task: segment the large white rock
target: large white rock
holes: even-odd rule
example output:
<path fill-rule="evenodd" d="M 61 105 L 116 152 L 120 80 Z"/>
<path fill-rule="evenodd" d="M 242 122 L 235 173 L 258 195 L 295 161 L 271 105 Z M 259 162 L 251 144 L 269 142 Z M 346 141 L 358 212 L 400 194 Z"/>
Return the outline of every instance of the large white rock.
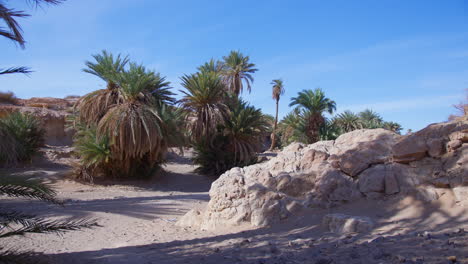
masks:
<path fill-rule="evenodd" d="M 401 136 L 383 129 L 358 130 L 342 135 L 336 141 L 324 141 L 309 145 L 294 143 L 287 147 L 274 158 L 265 162 L 242 168 L 234 168 L 224 173 L 211 185 L 209 203 L 203 212 L 189 212 L 190 216 L 197 219 L 193 224 L 204 229 L 211 229 L 248 223 L 254 226 L 265 226 L 280 222 L 300 213 L 306 208 L 320 207 L 325 208 L 355 201 L 365 197 L 369 200 L 381 199 L 387 195 L 414 195 L 423 201 L 433 201 L 439 199 L 438 188 L 455 188 L 454 193 L 458 200 L 467 200 L 465 186 L 468 186 L 468 144 L 462 142 L 461 146 L 449 151 L 445 149 L 445 143 L 451 140 L 464 140 L 468 121 L 458 121 L 432 125 L 410 136 Z M 327 221 L 344 226 L 340 230 L 356 232 L 371 228 L 368 219 L 354 218 L 339 216 Z M 191 222 L 183 218 L 180 222 Z"/>

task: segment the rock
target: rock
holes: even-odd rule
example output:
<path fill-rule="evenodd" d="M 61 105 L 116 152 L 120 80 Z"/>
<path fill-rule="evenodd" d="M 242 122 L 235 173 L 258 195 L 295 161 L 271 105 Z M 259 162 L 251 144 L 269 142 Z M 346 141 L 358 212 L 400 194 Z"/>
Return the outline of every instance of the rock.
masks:
<path fill-rule="evenodd" d="M 385 185 L 385 193 L 388 195 L 395 194 L 399 192 L 400 191 L 398 182 L 394 174 L 393 168 L 391 167 L 387 167 L 385 173 L 384 181 Z"/>
<path fill-rule="evenodd" d="M 429 202 L 433 201 L 438 200 L 439 196 L 435 188 L 431 186 L 422 186 L 417 188 L 416 198 L 420 200 L 425 202 Z"/>
<path fill-rule="evenodd" d="M 338 160 L 338 163 L 341 170 L 352 177 L 356 176 L 371 165 L 382 163 L 389 161 L 391 157 L 392 147 L 399 136 L 396 134 L 390 131 L 382 129 L 365 129 L 363 130 L 356 130 L 342 135 L 335 140 L 334 148 L 330 152 L 332 160 Z"/>
<path fill-rule="evenodd" d="M 242 168 L 233 168 L 225 172 L 213 183 L 209 193 L 210 200 L 205 210 L 194 216 L 202 218 L 200 228 L 205 229 L 234 226 L 245 223 L 255 226 L 266 226 L 281 222 L 300 214 L 309 208 L 330 208 L 345 203 L 351 203 L 364 197 L 370 201 L 384 199 L 386 195 L 410 195 L 427 202 L 437 200 L 443 192 L 448 193 L 448 189 L 437 188 L 452 188 L 458 201 L 468 201 L 465 186 L 468 186 L 468 144 L 463 143 L 468 127 L 468 121 L 454 121 L 445 123 L 433 124 L 422 130 L 407 136 L 401 136 L 383 129 L 365 129 L 343 134 L 334 141 L 325 141 L 307 145 L 296 143 L 292 144 L 267 161 Z M 351 229 L 368 230 L 372 228 L 369 219 L 354 218 L 350 220 L 348 216 L 333 220 L 334 225 L 341 223 L 343 229 L 347 231 Z M 454 140 L 462 141 L 462 145 L 453 150 L 445 151 L 445 143 Z"/>
<path fill-rule="evenodd" d="M 5 105 L 0 105 L 0 117 L 8 114 L 14 112 L 18 112 L 30 114 L 38 118 L 42 123 L 45 130 L 44 143 L 48 145 L 56 146 L 71 145 L 74 131 L 66 128 L 66 119 L 69 113 L 62 111 L 57 111 L 45 108 L 27 107 L 23 106 Z"/>
<path fill-rule="evenodd" d="M 362 173 L 359 176 L 359 189 L 362 193 L 377 192 L 384 192 L 385 188 L 386 165 L 377 165 L 373 167 L 366 170 Z"/>
<path fill-rule="evenodd" d="M 453 190 L 453 193 L 457 202 L 461 202 L 466 201 L 468 200 L 468 186 L 457 186 L 459 187 L 455 187 L 451 190 Z"/>
<path fill-rule="evenodd" d="M 447 148 L 451 151 L 453 151 L 461 147 L 463 143 L 461 140 L 455 139 L 456 140 L 452 140 L 447 143 Z"/>
<path fill-rule="evenodd" d="M 428 151 L 429 156 L 434 157 L 440 157 L 444 152 L 444 150 L 443 139 L 439 138 L 432 138 L 428 140 L 427 139 Z"/>
<path fill-rule="evenodd" d="M 183 216 L 177 221 L 175 225 L 182 227 L 192 227 L 197 228 L 195 227 L 200 227 L 203 217 L 201 212 L 200 211 L 195 209 L 191 209 Z"/>
<path fill-rule="evenodd" d="M 336 213 L 334 214 L 329 214 L 324 216 L 322 220 L 322 225 L 328 230 L 332 232 L 341 234 L 346 233 L 363 233 L 371 231 L 374 226 L 373 222 L 370 218 L 366 217 L 351 216 L 343 214 Z"/>

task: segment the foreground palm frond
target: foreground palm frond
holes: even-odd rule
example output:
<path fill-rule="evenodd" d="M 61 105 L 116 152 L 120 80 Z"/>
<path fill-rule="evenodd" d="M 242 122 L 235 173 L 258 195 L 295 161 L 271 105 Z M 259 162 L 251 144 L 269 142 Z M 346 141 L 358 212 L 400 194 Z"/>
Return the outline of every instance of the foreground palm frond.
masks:
<path fill-rule="evenodd" d="M 0 69 L 0 75 L 9 74 L 13 74 L 17 73 L 28 74 L 32 72 L 28 67 L 21 66 L 19 67 L 13 67 L 4 69 Z M 1 29 L 0 31 L 0 36 L 1 34 Z"/>

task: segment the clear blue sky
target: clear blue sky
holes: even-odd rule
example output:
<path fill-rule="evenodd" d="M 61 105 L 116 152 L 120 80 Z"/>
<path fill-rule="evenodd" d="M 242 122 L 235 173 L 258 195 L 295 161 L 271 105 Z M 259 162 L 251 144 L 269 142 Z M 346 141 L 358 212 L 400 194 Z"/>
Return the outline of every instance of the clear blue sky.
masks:
<path fill-rule="evenodd" d="M 0 66 L 30 65 L 35 72 L 29 77 L 22 75 L 0 77 L 0 90 L 11 90 L 21 98 L 52 96 L 81 95 L 105 86 L 102 81 L 81 71 L 84 61 L 104 49 L 117 53 L 129 54 L 132 59 L 160 72 L 171 81 L 175 91 L 181 89 L 179 77 L 183 74 L 194 72 L 199 65 L 213 57 L 220 58 L 234 49 L 249 55 L 259 70 L 255 76 L 252 94 L 244 93 L 243 97 L 267 113 L 274 114 L 274 103 L 271 97 L 270 80 L 280 78 L 284 80 L 286 91 L 280 102 L 280 116 L 287 114 L 290 100 L 299 90 L 320 87 L 338 104 L 338 113 L 347 109 L 354 111 L 370 108 L 380 113 L 385 119 L 401 123 L 405 129 L 417 130 L 430 123 L 444 121 L 453 111 L 451 105 L 463 99 L 464 89 L 468 87 L 468 1 L 461 0 L 439 1 L 420 0 L 298 1 L 228 1 L 86 0 L 69 0 L 62 5 L 33 9 L 17 1 L 6 1 L 11 7 L 24 8 L 31 12 L 32 17 L 20 20 L 28 43 L 24 51 L 6 39 L 0 37 Z"/>

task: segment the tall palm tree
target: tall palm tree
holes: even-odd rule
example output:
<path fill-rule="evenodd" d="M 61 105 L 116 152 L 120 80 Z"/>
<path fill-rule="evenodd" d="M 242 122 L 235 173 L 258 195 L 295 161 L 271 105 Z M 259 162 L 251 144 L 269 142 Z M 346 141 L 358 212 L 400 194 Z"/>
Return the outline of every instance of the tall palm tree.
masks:
<path fill-rule="evenodd" d="M 196 142 L 204 138 L 210 138 L 216 131 L 216 126 L 222 122 L 228 111 L 227 105 L 225 103 L 226 94 L 225 87 L 219 75 L 215 72 L 203 72 L 181 77 L 182 85 L 186 90 L 181 91 L 184 95 L 182 99 L 179 102 L 188 114 L 187 116 L 188 120 L 189 130 L 192 134 L 192 137 Z"/>
<path fill-rule="evenodd" d="M 249 56 L 245 56 L 238 51 L 231 51 L 229 55 L 223 57 L 224 61 L 225 68 L 223 71 L 223 75 L 229 92 L 237 96 L 243 91 L 244 87 L 244 81 L 248 91 L 251 92 L 251 84 L 254 80 L 252 76 L 258 69 L 254 68 L 255 64 L 249 62 Z"/>
<path fill-rule="evenodd" d="M 271 143 L 270 150 L 274 149 L 276 145 L 276 134 L 278 119 L 279 102 L 281 95 L 283 95 L 285 90 L 284 89 L 284 85 L 282 80 L 280 79 L 276 79 L 271 82 L 272 86 L 273 84 L 272 91 L 272 98 L 275 100 L 276 104 L 276 109 L 275 120 L 273 130 L 271 136 Z"/>
<path fill-rule="evenodd" d="M 25 40 L 22 33 L 22 29 L 20 25 L 16 19 L 31 16 L 23 11 L 19 11 L 11 8 L 8 8 L 3 1 L 0 1 L 0 20 L 6 25 L 7 29 L 0 27 L 0 36 L 7 38 L 18 44 L 21 48 L 25 48 Z M 0 75 L 18 73 L 28 74 L 32 72 L 29 68 L 21 66 L 22 67 L 13 67 L 4 69 L 0 69 Z M 37 6 L 43 3 L 50 4 L 58 4 L 65 1 L 63 0 L 29 0 Z"/>
<path fill-rule="evenodd" d="M 354 113 L 350 111 L 345 111 L 337 116 L 334 120 L 334 123 L 342 130 L 346 133 L 349 132 L 359 129 L 363 128 L 362 122 L 359 117 L 359 116 Z"/>
<path fill-rule="evenodd" d="M 291 98 L 291 102 L 288 106 L 296 106 L 296 109 L 301 112 L 301 114 L 306 121 L 306 133 L 309 143 L 315 143 L 320 139 L 319 135 L 319 131 L 320 127 L 325 121 L 323 114 L 325 112 L 332 114 L 336 109 L 336 103 L 332 100 L 326 97 L 323 91 L 319 88 L 313 90 L 304 90 L 298 93 L 298 96 Z"/>

